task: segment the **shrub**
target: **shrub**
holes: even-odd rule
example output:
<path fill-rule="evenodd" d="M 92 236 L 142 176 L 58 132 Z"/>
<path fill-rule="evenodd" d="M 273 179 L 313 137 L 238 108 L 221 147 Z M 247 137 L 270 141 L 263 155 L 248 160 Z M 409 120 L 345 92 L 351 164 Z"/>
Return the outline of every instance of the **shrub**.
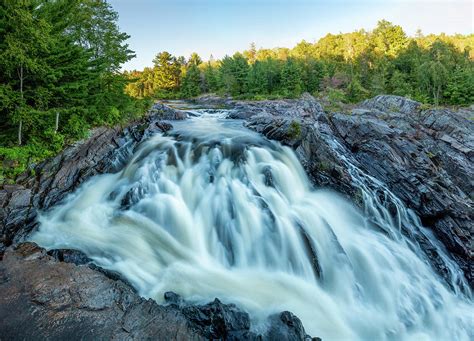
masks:
<path fill-rule="evenodd" d="M 296 121 L 292 121 L 289 127 L 288 132 L 288 137 L 291 139 L 296 139 L 300 137 L 301 135 L 301 125 L 300 123 Z"/>

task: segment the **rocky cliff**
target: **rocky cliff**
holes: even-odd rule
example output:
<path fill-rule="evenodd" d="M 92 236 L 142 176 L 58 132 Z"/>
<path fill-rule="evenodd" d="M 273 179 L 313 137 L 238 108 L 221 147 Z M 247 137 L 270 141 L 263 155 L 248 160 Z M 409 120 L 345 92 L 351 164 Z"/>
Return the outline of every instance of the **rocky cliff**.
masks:
<path fill-rule="evenodd" d="M 420 103 L 399 96 L 378 96 L 362 103 L 348 113 L 328 113 L 319 108 L 315 99 L 309 95 L 299 100 L 273 102 L 270 106 L 263 102 L 258 106 L 262 110 L 255 112 L 255 102 L 250 105 L 248 111 L 253 113 L 246 124 L 250 128 L 293 147 L 307 171 L 317 185 L 333 188 L 352 198 L 355 202 L 359 201 L 357 189 L 348 164 L 353 164 L 383 184 L 419 216 L 423 225 L 431 229 L 463 270 L 468 281 L 473 287 L 472 260 L 472 234 L 474 214 L 473 206 L 474 190 L 474 112 L 470 110 L 429 109 L 423 110 Z M 425 244 L 425 251 L 430 252 L 433 248 Z M 289 104 L 293 104 L 294 110 L 286 110 Z M 436 262 L 436 255 L 431 253 L 431 257 Z M 442 275 L 445 269 L 437 268 Z M 295 125 L 299 133 L 295 135 Z"/>
<path fill-rule="evenodd" d="M 50 339 L 112 339 L 116 340 L 147 339 L 205 340 L 209 339 L 244 340 L 310 340 L 298 318 L 288 311 L 269 317 L 264 331 L 260 333 L 252 331 L 249 314 L 232 304 L 224 304 L 217 299 L 205 305 L 189 304 L 172 292 L 165 294 L 166 305 L 158 305 L 154 300 L 142 298 L 121 275 L 95 266 L 85 254 L 75 250 L 46 250 L 33 243 L 25 242 L 28 235 L 37 226 L 36 217 L 39 210 L 46 210 L 59 202 L 91 176 L 119 170 L 128 159 L 139 142 L 154 133 L 171 129 L 173 125 L 162 120 L 179 120 L 187 118 L 185 112 L 157 103 L 153 107 L 145 119 L 123 127 L 95 129 L 89 138 L 69 147 L 57 156 L 35 167 L 32 175 L 26 174 L 19 178 L 16 185 L 5 185 L 0 188 L 0 331 L 1 339 L 16 340 L 33 339 L 37 340 Z"/>
<path fill-rule="evenodd" d="M 168 130 L 172 125 L 161 120 L 185 119 L 187 113 L 157 103 L 145 120 L 122 127 L 96 129 L 88 139 L 70 147 L 56 157 L 35 167 L 34 174 L 21 177 L 16 185 L 6 185 L 0 188 L 0 329 L 3 336 L 9 339 L 81 338 L 90 339 L 104 338 L 125 339 L 161 338 L 168 339 L 252 339 L 256 338 L 302 340 L 309 338 L 299 320 L 289 312 L 270 317 L 267 332 L 258 335 L 252 331 L 248 315 L 234 306 L 215 301 L 206 305 L 189 305 L 171 292 L 166 295 L 168 305 L 162 307 L 153 301 L 141 298 L 119 275 L 96 267 L 81 252 L 66 250 L 47 251 L 24 241 L 36 224 L 37 212 L 52 207 L 92 175 L 119 170 L 129 157 L 138 143 L 154 132 Z M 462 269 L 467 280 L 473 287 L 472 260 L 472 242 L 474 182 L 474 131 L 473 112 L 469 110 L 425 109 L 418 103 L 398 96 L 379 96 L 361 103 L 350 112 L 329 114 L 312 96 L 305 95 L 299 100 L 246 102 L 208 98 L 201 99 L 201 104 L 231 107 L 231 118 L 245 119 L 247 127 L 292 147 L 315 185 L 333 188 L 349 197 L 357 204 L 363 205 L 352 164 L 367 177 L 373 178 L 399 198 L 420 217 L 422 224 L 431 229 Z M 421 234 L 414 237 L 431 259 L 434 266 L 442 276 L 448 276 L 434 247 Z M 373 191 L 395 215 L 394 203 L 375 186 Z"/>

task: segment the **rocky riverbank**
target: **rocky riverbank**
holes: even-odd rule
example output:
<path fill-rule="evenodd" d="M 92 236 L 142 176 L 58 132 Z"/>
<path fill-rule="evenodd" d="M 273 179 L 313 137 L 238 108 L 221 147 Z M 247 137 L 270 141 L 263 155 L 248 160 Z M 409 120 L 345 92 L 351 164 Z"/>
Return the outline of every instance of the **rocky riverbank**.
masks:
<path fill-rule="evenodd" d="M 308 96 L 300 100 L 265 102 L 259 103 L 260 111 L 251 116 L 246 124 L 250 128 L 293 147 L 315 184 L 332 188 L 352 198 L 356 202 L 360 201 L 346 160 L 381 182 L 419 216 L 423 225 L 431 229 L 463 270 L 466 278 L 472 287 L 474 282 L 471 266 L 472 258 L 472 231 L 474 216 L 473 204 L 474 192 L 474 112 L 470 110 L 429 109 L 423 110 L 421 104 L 403 97 L 391 96 L 378 96 L 362 103 L 349 113 L 328 113 L 319 108 L 316 100 Z M 442 275 L 447 270 L 442 268 L 431 245 L 423 245 Z M 297 126 L 299 133 L 295 135 L 292 127 Z M 287 110 L 291 103 L 295 110 Z M 417 240 L 423 244 L 427 240 Z M 249 111 L 255 108 L 253 103 Z"/>
<path fill-rule="evenodd" d="M 267 330 L 260 333 L 253 332 L 248 315 L 237 307 L 216 301 L 205 305 L 190 305 L 171 292 L 166 295 L 167 306 L 141 298 L 120 275 L 94 266 L 84 253 L 68 250 L 47 251 L 25 240 L 36 225 L 37 212 L 52 207 L 93 175 L 116 171 L 122 167 L 138 144 L 153 133 L 172 129 L 171 123 L 164 121 L 186 119 L 186 112 L 157 103 L 145 120 L 124 127 L 96 129 L 90 138 L 68 148 L 56 157 L 35 167 L 33 174 L 20 177 L 15 185 L 3 186 L 0 190 L 0 218 L 1 224 L 0 255 L 0 308 L 1 334 L 10 339 L 48 338 L 187 339 L 274 339 L 303 340 L 308 338 L 300 321 L 288 311 L 272 316 L 267 322 Z M 197 105 L 230 108 L 230 118 L 245 119 L 247 127 L 292 147 L 315 185 L 333 188 L 351 198 L 357 204 L 364 206 L 350 164 L 382 183 L 419 216 L 424 226 L 430 228 L 462 269 L 468 282 L 473 286 L 473 276 L 471 272 L 474 181 L 474 131 L 473 112 L 469 110 L 423 109 L 419 103 L 397 96 L 380 96 L 364 102 L 348 113 L 329 113 L 311 96 L 305 95 L 297 100 L 247 102 L 209 97 L 199 99 Z M 429 256 L 435 269 L 443 276 L 449 277 L 435 249 L 422 235 L 415 235 L 415 239 Z M 380 200 L 396 215 L 393 203 L 374 187 L 374 193 L 380 193 Z"/>
<path fill-rule="evenodd" d="M 262 335 L 250 330 L 251 325 L 249 315 L 232 304 L 224 304 L 216 298 L 213 302 L 203 305 L 192 305 L 187 303 L 176 294 L 169 292 L 165 294 L 166 306 L 158 305 L 154 300 L 141 298 L 129 285 L 118 278 L 115 274 L 90 266 L 86 256 L 77 252 L 64 251 L 48 252 L 35 244 L 26 242 L 7 249 L 0 264 L 0 314 L 2 338 L 13 340 L 51 339 L 55 340 L 98 339 L 129 340 L 155 339 L 162 340 L 213 340 L 217 339 L 238 340 L 259 340 L 264 339 L 309 340 L 299 319 L 289 312 L 283 312 L 269 318 L 267 329 Z"/>
<path fill-rule="evenodd" d="M 116 171 L 124 165 L 139 142 L 156 132 L 170 130 L 172 126 L 167 120 L 181 120 L 186 118 L 186 112 L 156 103 L 145 119 L 125 127 L 95 129 L 89 138 L 68 148 L 54 158 L 36 166 L 32 175 L 25 175 L 19 178 L 16 185 L 5 185 L 0 190 L 0 219 L 1 223 L 0 260 L 0 334 L 9 340 L 24 339 L 164 339 L 192 340 L 219 339 L 234 340 L 238 339 L 255 340 L 266 339 L 309 340 L 299 319 L 288 311 L 270 317 L 260 334 L 253 330 L 248 313 L 231 304 L 224 304 L 217 299 L 205 305 L 189 304 L 172 292 L 165 294 L 166 305 L 158 305 L 154 300 L 141 298 L 121 275 L 95 266 L 85 254 L 75 250 L 46 250 L 33 243 L 25 242 L 29 234 L 37 225 L 36 219 L 38 211 L 47 209 L 58 203 L 81 184 L 94 175 Z"/>

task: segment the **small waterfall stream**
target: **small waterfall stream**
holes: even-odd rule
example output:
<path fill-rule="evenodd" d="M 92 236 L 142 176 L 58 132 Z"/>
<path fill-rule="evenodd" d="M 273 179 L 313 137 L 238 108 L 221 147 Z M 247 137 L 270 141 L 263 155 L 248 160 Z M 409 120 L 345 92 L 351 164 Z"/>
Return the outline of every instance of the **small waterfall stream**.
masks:
<path fill-rule="evenodd" d="M 380 183 L 364 174 L 355 165 L 351 169 L 352 175 L 362 194 L 365 210 L 361 211 L 341 196 L 328 190 L 314 189 L 292 150 L 244 128 L 241 121 L 224 120 L 225 112 L 205 112 L 197 110 L 193 119 L 174 123 L 175 128 L 167 135 L 158 134 L 149 138 L 138 147 L 128 164 L 119 173 L 94 176 L 61 204 L 40 216 L 40 227 L 31 239 L 46 248 L 73 248 L 82 250 L 100 266 L 121 272 L 137 289 L 141 295 L 162 301 L 164 291 L 174 291 L 191 301 L 206 302 L 216 297 L 239 305 L 250 313 L 257 326 L 262 325 L 269 314 L 289 309 L 301 319 L 308 333 L 329 340 L 470 340 L 474 329 L 472 297 L 458 269 L 431 234 L 422 227 L 417 217 Z M 436 248 L 452 280 L 448 285 L 432 268 L 427 258 L 413 238 L 412 234 L 421 234 Z M 395 214 L 388 212 L 385 202 L 395 205 Z M 380 200 L 376 192 L 383 193 L 385 200 Z"/>

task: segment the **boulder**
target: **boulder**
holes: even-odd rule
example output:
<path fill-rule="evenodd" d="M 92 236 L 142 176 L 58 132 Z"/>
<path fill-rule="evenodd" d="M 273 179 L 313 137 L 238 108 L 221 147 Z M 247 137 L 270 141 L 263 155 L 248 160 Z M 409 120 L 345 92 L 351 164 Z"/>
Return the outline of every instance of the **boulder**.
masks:
<path fill-rule="evenodd" d="M 156 102 L 152 107 L 149 112 L 149 115 L 158 118 L 162 120 L 184 120 L 188 117 L 187 116 L 186 112 L 181 110 L 176 109 L 159 102 Z"/>
<path fill-rule="evenodd" d="M 415 101 L 401 96 L 389 95 L 379 95 L 375 97 L 367 100 L 366 100 L 361 103 L 359 107 L 371 110 L 377 110 L 381 112 L 390 113 L 399 113 L 407 115 L 413 115 L 417 113 L 421 107 L 421 103 Z"/>
<path fill-rule="evenodd" d="M 113 280 L 85 265 L 61 262 L 48 255 L 45 250 L 32 243 L 23 243 L 14 248 L 7 249 L 0 264 L 0 315 L 2 339 L 13 340 L 36 340 L 67 339 L 71 340 L 96 339 L 113 339 L 120 340 L 143 339 L 180 339 L 205 340 L 176 308 L 160 306 L 152 300 L 141 298 L 127 285 L 119 280 Z"/>

